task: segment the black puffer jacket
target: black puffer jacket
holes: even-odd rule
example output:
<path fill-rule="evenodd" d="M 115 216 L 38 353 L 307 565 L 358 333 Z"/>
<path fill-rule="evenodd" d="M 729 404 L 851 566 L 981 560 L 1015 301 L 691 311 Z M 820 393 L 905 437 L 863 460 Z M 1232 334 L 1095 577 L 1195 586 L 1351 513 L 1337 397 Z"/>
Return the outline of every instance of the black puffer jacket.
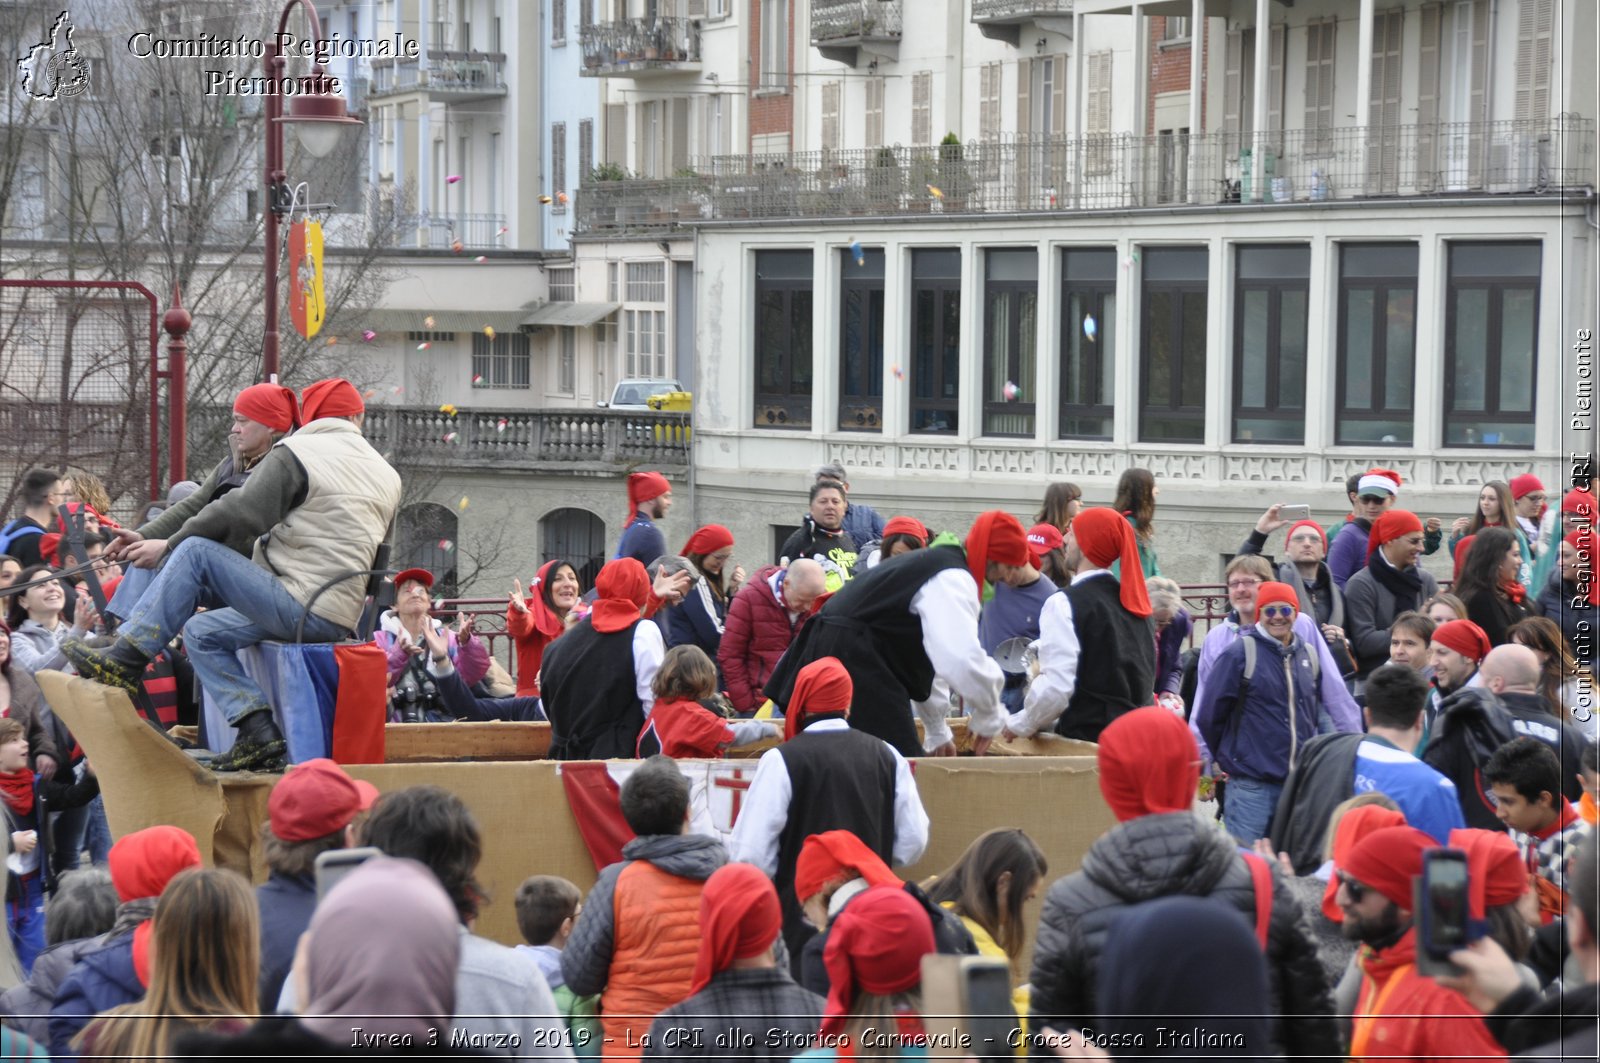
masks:
<path fill-rule="evenodd" d="M 1080 870 L 1053 883 L 1044 904 L 1033 956 L 1030 1030 L 1049 1025 L 1061 1030 L 1094 1026 L 1096 974 L 1110 924 L 1127 906 L 1166 896 L 1187 895 L 1218 898 L 1239 909 L 1255 925 L 1256 902 L 1251 871 L 1233 841 L 1189 812 L 1146 815 L 1121 824 L 1099 838 L 1084 857 Z M 1331 1001 L 1311 929 L 1276 868 L 1266 957 L 1275 1013 L 1294 1017 L 1275 1023 L 1276 1049 L 1296 1058 L 1339 1057 L 1340 1043 L 1331 1015 Z M 1196 970 L 1194 978 L 1225 977 L 1227 972 Z"/>

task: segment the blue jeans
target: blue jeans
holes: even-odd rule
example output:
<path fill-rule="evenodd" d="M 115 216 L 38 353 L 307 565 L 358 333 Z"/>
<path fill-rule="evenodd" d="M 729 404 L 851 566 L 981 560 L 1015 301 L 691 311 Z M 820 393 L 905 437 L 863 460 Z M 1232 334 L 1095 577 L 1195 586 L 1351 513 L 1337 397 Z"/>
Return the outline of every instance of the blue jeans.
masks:
<path fill-rule="evenodd" d="M 122 578 L 108 604 L 107 612 L 120 620 L 130 615 L 140 599 L 156 578 L 158 570 L 138 568 L 128 565 L 124 570 Z"/>
<path fill-rule="evenodd" d="M 302 641 L 331 642 L 345 637 L 349 630 L 307 611 L 271 573 L 221 543 L 193 537 L 185 540 L 169 555 L 152 584 L 127 617 L 118 635 L 145 657 L 155 657 L 180 630 L 184 636 L 186 653 L 199 681 L 235 725 L 246 715 L 271 708 L 259 686 L 247 676 L 237 657 L 237 650 L 269 640 L 292 641 L 303 616 Z M 211 601 L 227 605 L 196 615 L 196 607 Z"/>
<path fill-rule="evenodd" d="M 1223 825 L 1239 844 L 1249 848 L 1258 838 L 1267 837 L 1276 807 L 1284 785 L 1230 774 L 1226 784 L 1223 814 Z"/>
<path fill-rule="evenodd" d="M 11 875 L 16 881 L 17 899 L 6 903 L 7 924 L 11 942 L 24 975 L 30 975 L 35 959 L 46 948 L 45 914 L 41 874 L 36 871 L 23 876 Z"/>

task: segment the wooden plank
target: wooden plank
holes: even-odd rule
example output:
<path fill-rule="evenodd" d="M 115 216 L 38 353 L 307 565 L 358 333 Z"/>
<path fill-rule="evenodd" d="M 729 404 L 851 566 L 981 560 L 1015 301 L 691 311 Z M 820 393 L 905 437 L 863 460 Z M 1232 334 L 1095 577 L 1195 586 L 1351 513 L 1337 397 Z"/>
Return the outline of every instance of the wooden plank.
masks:
<path fill-rule="evenodd" d="M 1068 739 L 1052 734 L 1041 734 L 1031 738 L 1004 742 L 997 739 L 990 747 L 988 756 L 1096 756 L 1098 746 L 1093 743 Z M 966 718 L 952 718 L 949 723 L 959 755 L 971 753 L 974 736 L 969 733 Z M 748 745 L 730 749 L 726 755 L 731 759 L 753 759 L 779 744 L 779 739 L 765 739 Z M 924 732 L 919 718 L 916 722 L 919 740 Z"/>
<path fill-rule="evenodd" d="M 386 763 L 407 763 L 469 761 L 518 761 L 546 759 L 550 747 L 550 724 L 543 722 L 514 723 L 507 722 L 467 723 L 469 722 L 442 723 L 388 724 L 386 728 Z"/>

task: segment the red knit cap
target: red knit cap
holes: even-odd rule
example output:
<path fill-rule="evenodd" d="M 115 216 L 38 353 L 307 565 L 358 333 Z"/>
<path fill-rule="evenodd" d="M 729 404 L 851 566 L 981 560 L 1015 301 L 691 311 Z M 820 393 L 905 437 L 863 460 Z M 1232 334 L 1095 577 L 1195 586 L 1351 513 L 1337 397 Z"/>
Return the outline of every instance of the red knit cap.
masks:
<path fill-rule="evenodd" d="M 1579 586 L 1587 582 L 1588 590 L 1587 601 L 1590 606 L 1600 606 L 1600 580 L 1595 577 L 1597 558 L 1600 558 L 1600 536 L 1592 529 L 1584 528 L 1566 535 L 1563 541 L 1570 545 L 1577 552 L 1579 567 Z"/>
<path fill-rule="evenodd" d="M 1488 655 L 1492 647 L 1489 638 L 1480 626 L 1468 619 L 1455 619 L 1440 625 L 1434 630 L 1431 641 L 1454 651 L 1471 660 L 1478 662 Z"/>
<path fill-rule="evenodd" d="M 1095 507 L 1080 511 L 1074 518 L 1069 530 L 1085 557 L 1096 566 L 1105 568 L 1120 560 L 1120 599 L 1123 607 L 1137 616 L 1148 617 L 1152 612 L 1148 597 L 1135 534 L 1127 519 L 1115 510 L 1107 507 Z"/>
<path fill-rule="evenodd" d="M 1453 829 L 1448 836 L 1448 847 L 1462 850 L 1467 854 L 1469 906 L 1472 919 L 1485 919 L 1486 909 L 1516 903 L 1530 887 L 1529 871 L 1515 842 L 1506 832 L 1475 829 Z"/>
<path fill-rule="evenodd" d="M 1040 522 L 1027 531 L 1027 539 L 1030 550 L 1036 562 L 1051 550 L 1061 548 L 1064 544 L 1064 535 L 1053 525 Z"/>
<path fill-rule="evenodd" d="M 1595 496 L 1583 489 L 1573 489 L 1563 496 L 1560 510 L 1564 514 L 1572 514 L 1587 518 L 1592 524 L 1595 520 L 1597 513 L 1597 505 Z"/>
<path fill-rule="evenodd" d="M 1103 730 L 1098 740 L 1097 760 L 1101 793 L 1120 823 L 1151 813 L 1187 811 L 1193 804 L 1199 777 L 1200 761 L 1198 747 L 1188 727 L 1169 710 L 1148 705 L 1122 714 Z"/>
<path fill-rule="evenodd" d="M 1258 586 L 1256 605 L 1258 618 L 1267 604 L 1285 604 L 1291 606 L 1298 614 L 1299 608 L 1299 597 L 1293 588 L 1286 584 L 1276 581 L 1267 581 Z"/>
<path fill-rule="evenodd" d="M 659 472 L 631 473 L 627 480 L 627 488 L 629 511 L 624 527 L 628 526 L 636 519 L 639 506 L 671 491 L 671 483 Z"/>
<path fill-rule="evenodd" d="M 820 892 L 827 883 L 842 873 L 852 872 L 873 886 L 886 885 L 898 886 L 902 883 L 885 862 L 853 833 L 847 830 L 834 830 L 806 837 L 796 861 L 794 884 L 795 895 L 802 903 Z"/>
<path fill-rule="evenodd" d="M 1356 844 L 1341 867 L 1350 877 L 1380 893 L 1401 909 L 1408 912 L 1413 910 L 1413 880 L 1421 874 L 1424 851 L 1438 847 L 1438 843 L 1426 833 L 1411 826 L 1391 826 L 1369 833 Z"/>
<path fill-rule="evenodd" d="M 1334 837 L 1332 862 L 1335 868 L 1342 867 L 1356 844 L 1368 835 L 1380 829 L 1405 825 L 1406 821 L 1402 812 L 1377 805 L 1365 805 L 1350 810 L 1340 818 Z M 1322 901 L 1322 911 L 1334 922 L 1343 923 L 1343 911 L 1336 902 L 1338 877 L 1330 876 Z"/>
<path fill-rule="evenodd" d="M 1319 524 L 1311 519 L 1306 519 L 1291 524 L 1286 533 L 1286 541 L 1293 538 L 1299 529 L 1308 527 L 1316 531 L 1322 541 L 1325 551 L 1328 547 L 1326 530 Z"/>
<path fill-rule="evenodd" d="M 259 383 L 243 389 L 237 396 L 233 405 L 233 412 L 257 422 L 277 432 L 286 432 L 301 424 L 301 414 L 294 391 L 276 383 Z"/>
<path fill-rule="evenodd" d="M 778 895 L 771 881 L 763 871 L 747 863 L 732 863 L 719 868 L 705 881 L 700 900 L 700 941 L 690 991 L 691 995 L 703 989 L 715 975 L 737 960 L 755 956 L 771 946 L 782 930 L 782 913 Z"/>
<path fill-rule="evenodd" d="M 599 573 L 595 586 L 598 595 L 589 613 L 594 631 L 607 634 L 624 630 L 641 617 L 641 611 L 648 601 L 651 585 L 643 565 L 634 558 L 620 558 L 608 562 Z"/>
<path fill-rule="evenodd" d="M 1404 510 L 1392 509 L 1384 512 L 1374 521 L 1369 536 L 1366 554 L 1368 560 L 1378 547 L 1409 534 L 1423 531 L 1423 523 L 1414 513 Z"/>
<path fill-rule="evenodd" d="M 708 555 L 734 544 L 734 537 L 729 529 L 719 524 L 708 524 L 696 530 L 685 544 L 681 552 L 685 556 L 692 554 L 702 556 Z"/>
<path fill-rule="evenodd" d="M 785 741 L 795 737 L 802 729 L 807 717 L 811 715 L 843 712 L 847 715 L 853 698 L 853 679 L 838 658 L 827 656 L 810 663 L 799 670 L 785 711 Z"/>
<path fill-rule="evenodd" d="M 175 826 L 163 825 L 149 828 L 126 835 L 113 844 L 108 856 L 108 867 L 120 902 L 145 898 L 159 897 L 169 881 L 181 870 L 202 865 L 201 855 L 194 837 L 186 831 Z"/>
<path fill-rule="evenodd" d="M 831 926 L 823 961 L 831 983 L 821 1026 L 822 1035 L 841 1035 L 859 989 L 882 996 L 911 989 L 921 982 L 921 957 L 936 951 L 932 925 L 927 911 L 900 886 L 873 886 L 854 897 Z"/>
<path fill-rule="evenodd" d="M 985 583 L 988 562 L 994 562 L 1018 567 L 1029 564 L 1031 558 L 1025 533 L 1018 519 L 1003 511 L 994 510 L 982 513 L 975 521 L 965 541 L 968 569 L 977 584 L 980 596 Z"/>
<path fill-rule="evenodd" d="M 1509 488 L 1514 500 L 1519 500 L 1533 491 L 1545 491 L 1545 486 L 1538 477 L 1530 473 L 1526 473 L 1515 477 L 1510 481 Z"/>
<path fill-rule="evenodd" d="M 921 546 L 925 547 L 929 538 L 929 533 L 925 525 L 915 517 L 901 515 L 891 518 L 885 525 L 883 533 L 884 540 L 895 535 L 908 535 L 918 540 Z"/>
<path fill-rule="evenodd" d="M 302 423 L 308 423 L 316 419 L 327 418 L 350 417 L 364 412 L 365 408 L 361 393 L 349 382 L 341 378 L 331 378 L 315 382 L 302 390 L 300 402 Z"/>

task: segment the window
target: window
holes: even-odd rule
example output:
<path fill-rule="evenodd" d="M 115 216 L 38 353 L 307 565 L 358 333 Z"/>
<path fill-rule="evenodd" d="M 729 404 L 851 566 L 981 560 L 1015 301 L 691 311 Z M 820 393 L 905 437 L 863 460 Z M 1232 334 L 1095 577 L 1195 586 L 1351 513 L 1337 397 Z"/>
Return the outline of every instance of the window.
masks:
<path fill-rule="evenodd" d="M 1345 244 L 1340 249 L 1335 443 L 1343 446 L 1378 442 L 1412 446 L 1418 249 L 1416 244 L 1382 245 Z"/>
<path fill-rule="evenodd" d="M 1115 248 L 1062 250 L 1062 283 L 1060 437 L 1071 439 L 1111 439 L 1113 428 L 1113 371 L 1116 353 L 1116 310 L 1117 256 Z"/>
<path fill-rule="evenodd" d="M 620 301 L 618 275 L 618 264 L 610 261 L 607 265 L 607 301 L 616 302 Z"/>
<path fill-rule="evenodd" d="M 614 366 L 617 349 L 618 331 L 617 314 L 611 314 L 594 325 L 594 340 L 597 367 L 602 376 Z"/>
<path fill-rule="evenodd" d="M 1113 52 L 1105 51 L 1089 55 L 1086 93 L 1087 101 L 1085 117 L 1087 131 L 1090 135 L 1085 162 L 1085 173 L 1092 175 L 1103 175 L 1111 172 L 1115 159 L 1111 124 L 1112 118 Z"/>
<path fill-rule="evenodd" d="M 551 40 L 552 44 L 562 45 L 566 43 L 566 0 L 549 0 L 551 16 Z"/>
<path fill-rule="evenodd" d="M 920 433 L 956 433 L 958 425 L 960 342 L 961 256 L 959 249 L 917 249 L 912 251 L 912 330 L 910 431 Z"/>
<path fill-rule="evenodd" d="M 1514 116 L 1517 121 L 1541 125 L 1549 119 L 1553 47 L 1553 29 L 1555 0 L 1521 0 L 1518 6 L 1518 32 L 1515 60 Z"/>
<path fill-rule="evenodd" d="M 983 434 L 989 436 L 1030 436 L 1034 433 L 1037 341 L 1037 252 L 1031 249 L 986 251 L 983 375 Z"/>
<path fill-rule="evenodd" d="M 933 141 L 931 112 L 932 80 L 932 71 L 918 71 L 913 74 L 912 83 L 912 143 L 920 145 L 929 144 Z"/>
<path fill-rule="evenodd" d="M 539 521 L 542 552 L 540 565 L 555 560 L 567 561 L 574 565 L 581 590 L 591 588 L 606 559 L 606 526 L 601 518 L 585 510 L 573 508 L 552 510 Z"/>
<path fill-rule="evenodd" d="M 864 125 L 864 147 L 883 147 L 884 135 L 884 107 L 885 79 L 880 77 L 868 77 L 864 87 L 866 99 Z"/>
<path fill-rule="evenodd" d="M 856 431 L 882 431 L 882 392 L 885 292 L 884 276 L 885 254 L 882 249 L 860 249 L 859 256 L 851 249 L 841 249 L 840 384 L 839 429 Z"/>
<path fill-rule="evenodd" d="M 594 25 L 594 6 L 595 0 L 578 0 L 578 4 L 580 28 L 585 28 Z"/>
<path fill-rule="evenodd" d="M 664 303 L 666 299 L 665 280 L 665 263 L 661 261 L 627 263 L 627 301 L 638 302 Z"/>
<path fill-rule="evenodd" d="M 1002 62 L 990 62 L 980 67 L 980 88 L 979 135 L 985 141 L 997 141 L 1002 134 L 1001 119 Z"/>
<path fill-rule="evenodd" d="M 580 185 L 587 180 L 594 167 L 594 153 L 593 123 L 592 119 L 582 119 L 579 126 L 578 167 L 578 181 Z"/>
<path fill-rule="evenodd" d="M 1332 19 L 1308 22 L 1306 29 L 1307 35 L 1307 53 L 1305 73 L 1304 128 L 1307 132 L 1307 150 L 1325 153 L 1333 149 L 1331 135 L 1333 126 L 1335 42 L 1338 24 Z"/>
<path fill-rule="evenodd" d="M 575 388 L 576 334 L 576 329 L 572 327 L 562 327 L 557 330 L 558 351 L 556 388 L 559 393 L 572 394 Z"/>
<path fill-rule="evenodd" d="M 638 310 L 624 309 L 623 315 L 624 349 L 624 375 L 628 377 L 665 377 L 667 370 L 666 315 L 665 310 Z"/>
<path fill-rule="evenodd" d="M 724 111 L 722 94 L 715 94 L 704 99 L 704 127 L 702 143 L 702 153 L 707 156 L 715 157 L 724 153 L 724 126 L 723 117 Z"/>
<path fill-rule="evenodd" d="M 551 125 L 551 159 L 550 163 L 551 181 L 551 195 L 554 199 L 551 210 L 557 212 L 562 210 L 559 195 L 567 191 L 566 156 L 567 139 L 565 123 L 558 122 Z"/>
<path fill-rule="evenodd" d="M 788 88 L 789 52 L 790 0 L 761 0 L 760 29 L 760 89 L 767 91 L 783 91 Z"/>
<path fill-rule="evenodd" d="M 836 151 L 840 146 L 839 139 L 841 82 L 837 81 L 828 81 L 821 84 L 821 147 L 823 151 Z"/>
<path fill-rule="evenodd" d="M 1236 250 L 1233 381 L 1234 421 L 1232 438 L 1235 443 L 1304 443 L 1305 371 L 1310 255 L 1307 245 L 1287 246 L 1239 246 Z"/>
<path fill-rule="evenodd" d="M 575 272 L 572 267 L 566 268 L 553 268 L 548 271 L 549 299 L 553 302 L 569 302 L 575 300 Z"/>
<path fill-rule="evenodd" d="M 433 502 L 422 502 L 403 506 L 396 516 L 395 541 L 392 558 L 400 568 L 423 567 L 434 575 L 434 591 L 442 597 L 455 597 L 457 573 L 456 553 L 446 547 L 459 539 L 457 513 L 448 507 Z"/>
<path fill-rule="evenodd" d="M 495 389 L 530 389 L 530 347 L 528 334 L 519 331 L 512 333 L 498 332 L 492 340 L 481 331 L 472 335 L 472 367 L 475 387 Z"/>
<path fill-rule="evenodd" d="M 1204 442 L 1205 412 L 1208 250 L 1202 247 L 1162 247 L 1143 250 L 1142 318 L 1140 376 L 1140 441 Z"/>
<path fill-rule="evenodd" d="M 811 424 L 813 263 L 811 251 L 772 250 L 756 252 L 755 298 L 756 304 L 754 346 L 757 360 L 754 423 L 757 427 L 808 428 Z"/>
<path fill-rule="evenodd" d="M 1164 18 L 1164 23 L 1161 38 L 1162 42 L 1186 41 L 1190 37 L 1188 17 L 1181 17 L 1169 16 Z"/>
<path fill-rule="evenodd" d="M 1537 243 L 1452 243 L 1449 247 L 1449 273 L 1446 311 L 1444 445 L 1530 447 L 1534 444 L 1534 381 L 1538 378 L 1536 346 L 1542 246 Z"/>

